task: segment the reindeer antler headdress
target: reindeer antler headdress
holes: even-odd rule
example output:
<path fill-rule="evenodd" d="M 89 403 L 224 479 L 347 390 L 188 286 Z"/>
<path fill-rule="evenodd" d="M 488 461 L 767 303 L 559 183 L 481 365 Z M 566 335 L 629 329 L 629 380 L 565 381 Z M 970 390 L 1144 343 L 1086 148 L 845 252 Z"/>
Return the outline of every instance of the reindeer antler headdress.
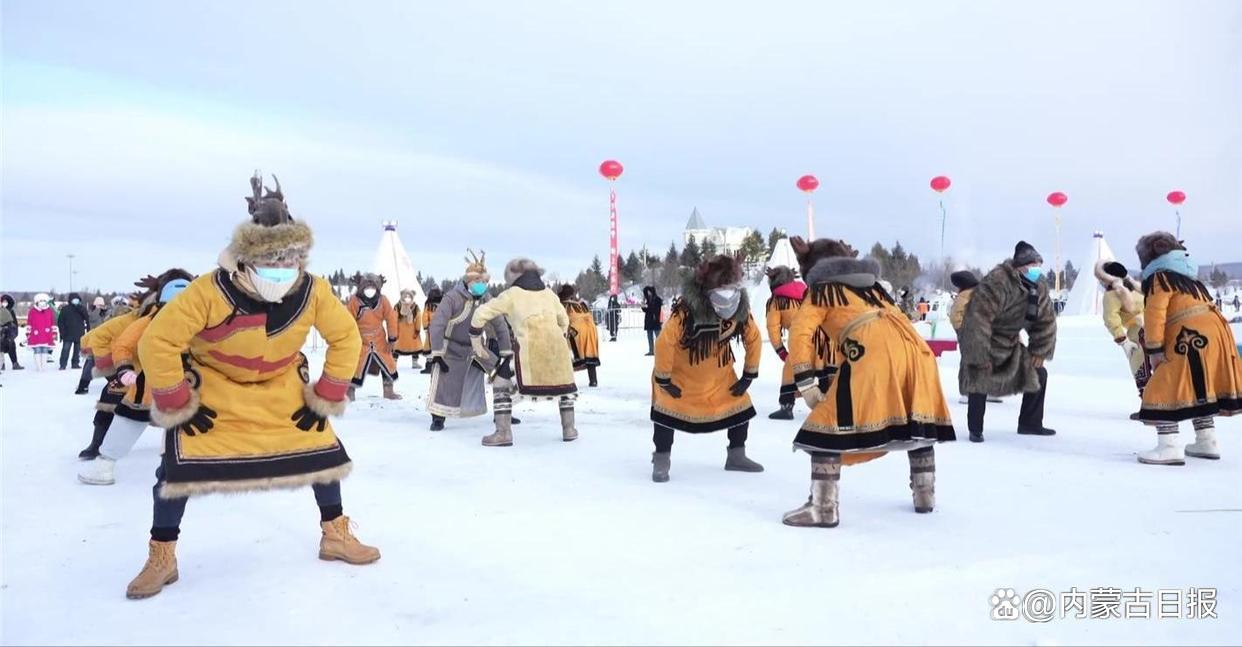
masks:
<path fill-rule="evenodd" d="M 476 254 L 472 249 L 467 249 L 467 255 L 465 258 L 467 265 L 464 273 L 463 278 L 467 284 L 478 281 L 489 282 L 490 278 L 485 262 L 485 251 L 481 250 Z"/>
<path fill-rule="evenodd" d="M 241 265 L 260 266 L 296 263 L 302 268 L 307 264 L 309 250 L 313 244 L 313 234 L 306 224 L 294 220 L 290 213 L 278 179 L 273 175 L 275 190 L 265 187 L 261 173 L 257 170 L 250 179 L 251 195 L 246 197 L 250 219 L 236 228 L 229 246 L 221 260 L 226 269 L 235 270 Z"/>

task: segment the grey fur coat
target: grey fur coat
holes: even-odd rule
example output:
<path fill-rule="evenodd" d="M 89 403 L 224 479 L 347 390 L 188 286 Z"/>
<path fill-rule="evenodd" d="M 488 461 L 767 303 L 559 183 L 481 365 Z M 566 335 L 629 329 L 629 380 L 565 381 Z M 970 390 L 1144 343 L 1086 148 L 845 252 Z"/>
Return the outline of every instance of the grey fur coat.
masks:
<path fill-rule="evenodd" d="M 962 329 L 958 331 L 962 363 L 959 373 L 959 383 L 962 393 L 983 393 L 994 397 L 1039 390 L 1039 378 L 1030 358 L 1034 356 L 1052 360 L 1056 343 L 1056 314 L 1045 284 L 1037 285 L 1037 302 L 1034 320 L 1027 320 L 1029 294 L 1028 286 L 1010 260 L 1006 260 L 986 275 L 974 291 L 965 313 Z M 1025 328 L 1029 338 L 1026 346 L 1021 343 L 1020 334 Z"/>

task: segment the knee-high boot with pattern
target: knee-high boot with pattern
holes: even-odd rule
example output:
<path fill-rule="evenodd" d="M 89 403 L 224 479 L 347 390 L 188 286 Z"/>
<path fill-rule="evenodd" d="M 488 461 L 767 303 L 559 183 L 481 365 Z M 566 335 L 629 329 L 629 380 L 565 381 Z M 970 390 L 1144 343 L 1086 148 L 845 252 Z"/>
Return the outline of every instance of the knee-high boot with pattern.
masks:
<path fill-rule="evenodd" d="M 838 503 L 839 491 L 839 483 L 842 461 L 841 455 L 833 453 L 813 453 L 811 457 L 811 494 L 806 504 L 784 515 L 783 520 L 784 525 L 803 527 L 836 527 L 839 523 Z"/>

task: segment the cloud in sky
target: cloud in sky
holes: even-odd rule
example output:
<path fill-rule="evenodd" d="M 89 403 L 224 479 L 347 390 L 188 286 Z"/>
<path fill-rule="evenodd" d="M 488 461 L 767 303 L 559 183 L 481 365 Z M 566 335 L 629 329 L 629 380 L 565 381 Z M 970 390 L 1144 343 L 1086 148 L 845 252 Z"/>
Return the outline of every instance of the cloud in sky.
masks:
<path fill-rule="evenodd" d="M 1070 193 L 1064 228 L 1066 257 L 1076 259 L 1093 229 L 1102 229 L 1126 260 L 1138 234 L 1174 223 L 1163 195 L 1174 187 L 1188 192 L 1183 233 L 1200 261 L 1238 260 L 1242 221 L 1242 5 L 1232 2 L 878 3 L 588 3 L 540 1 L 526 3 L 291 2 L 126 3 L 6 2 L 3 26 L 3 233 L 0 282 L 7 289 L 43 289 L 67 283 L 65 253 L 78 254 L 78 283 L 120 289 L 136 276 L 174 264 L 207 270 L 243 212 L 246 178 L 255 167 L 280 175 L 294 211 L 316 228 L 315 270 L 368 265 L 384 219 L 400 219 L 403 240 L 424 273 L 454 277 L 465 246 L 483 247 L 494 260 L 527 253 L 567 277 L 607 250 L 607 188 L 594 171 L 600 160 L 614 156 L 627 166 L 620 184 L 623 248 L 666 248 L 696 205 L 711 223 L 802 230 L 803 203 L 792 182 L 805 171 L 817 173 L 824 185 L 816 196 L 819 230 L 863 245 L 898 239 L 924 257 L 939 254 L 938 209 L 926 183 L 933 174 L 950 174 L 948 254 L 988 266 L 1025 237 L 1052 259 L 1052 215 L 1041 199 L 1053 189 Z"/>

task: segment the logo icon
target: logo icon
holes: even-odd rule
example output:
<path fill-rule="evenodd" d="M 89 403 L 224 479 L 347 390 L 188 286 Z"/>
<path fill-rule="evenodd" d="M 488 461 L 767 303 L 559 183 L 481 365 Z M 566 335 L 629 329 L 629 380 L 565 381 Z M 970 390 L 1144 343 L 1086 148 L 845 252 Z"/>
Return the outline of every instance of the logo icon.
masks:
<path fill-rule="evenodd" d="M 1021 616 L 1020 606 L 1022 601 L 1013 588 L 999 588 L 989 599 L 992 609 L 990 614 L 991 620 L 1013 621 L 1018 620 Z"/>

